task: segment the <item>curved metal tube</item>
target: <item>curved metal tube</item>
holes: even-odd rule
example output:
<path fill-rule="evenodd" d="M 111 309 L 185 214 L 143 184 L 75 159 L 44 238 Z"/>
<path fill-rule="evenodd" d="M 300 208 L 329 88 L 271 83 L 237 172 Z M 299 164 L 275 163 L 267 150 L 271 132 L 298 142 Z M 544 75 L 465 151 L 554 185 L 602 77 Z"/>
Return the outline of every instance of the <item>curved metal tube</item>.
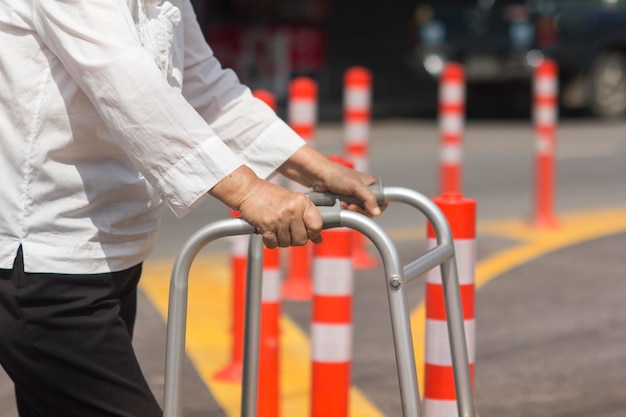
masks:
<path fill-rule="evenodd" d="M 225 237 L 255 233 L 255 229 L 245 221 L 239 218 L 233 218 L 212 223 L 198 230 L 185 242 L 174 264 L 171 276 L 169 298 L 166 344 L 164 400 L 163 417 L 182 417 L 182 405 L 180 399 L 182 395 L 185 348 L 189 273 L 194 259 L 203 248 L 214 240 Z M 258 337 L 257 330 L 259 326 L 258 320 L 261 298 L 261 279 L 250 279 L 250 277 L 260 277 L 262 266 L 262 249 L 260 236 L 256 235 L 251 238 L 249 249 L 253 260 L 248 263 L 248 281 L 253 281 L 253 285 L 247 285 L 246 297 L 253 305 L 246 305 L 246 347 L 244 353 L 244 394 L 242 398 L 242 415 L 254 415 L 256 408 L 256 374 L 258 366 Z M 338 203 L 331 207 L 318 207 L 326 228 L 339 227 L 341 207 Z M 247 317 L 254 317 L 250 321 Z M 254 319 L 256 326 L 252 323 Z"/>
<path fill-rule="evenodd" d="M 192 262 L 203 247 L 215 240 L 224 237 L 254 233 L 254 228 L 242 219 L 234 218 L 212 223 L 200 229 L 185 242 L 174 264 L 171 276 L 169 298 L 166 345 L 164 400 L 164 417 L 182 417 L 182 405 L 180 400 L 182 396 L 185 349 L 188 291 L 188 278 Z"/>
<path fill-rule="evenodd" d="M 387 202 L 401 202 L 413 206 L 425 215 L 431 223 L 435 232 L 438 245 L 453 245 L 453 237 L 446 218 L 437 205 L 429 198 L 415 191 L 409 189 L 398 187 L 385 187 L 384 192 L 385 198 Z"/>
<path fill-rule="evenodd" d="M 454 248 L 453 236 L 446 218 L 439 208 L 432 200 L 421 194 L 409 189 L 394 187 L 387 187 L 384 191 L 385 197 L 388 202 L 400 202 L 408 204 L 416 208 L 426 216 L 431 223 L 436 234 L 437 246 L 446 247 L 450 249 L 451 256 L 441 263 L 441 272 L 453 368 L 459 417 L 475 417 L 476 413 L 473 396 L 468 354 L 467 350 L 462 307 Z"/>
<path fill-rule="evenodd" d="M 319 207 L 326 228 L 345 226 L 355 229 L 369 238 L 381 254 L 387 282 L 387 288 L 403 413 L 404 417 L 421 417 L 421 411 L 410 322 L 410 315 L 405 288 L 407 284 L 405 274 L 420 274 L 441 263 L 442 275 L 459 411 L 459 417 L 475 417 L 460 297 L 452 236 L 445 216 L 430 199 L 414 191 L 402 188 L 386 187 L 384 191 L 385 202 L 405 202 L 424 213 L 433 226 L 437 237 L 438 246 L 403 268 L 395 246 L 386 233 L 372 220 L 358 213 L 342 210 L 339 204 L 329 207 Z M 164 417 L 182 417 L 182 396 L 188 287 L 188 278 L 192 262 L 204 246 L 219 238 L 254 233 L 254 228 L 242 219 L 229 219 L 210 224 L 200 229 L 187 240 L 176 259 L 171 276 L 167 330 L 164 400 Z M 256 235 L 250 241 L 249 253 L 247 294 L 242 407 L 242 417 L 256 416 L 259 330 L 259 316 L 261 297 L 262 246 L 260 236 Z"/>
<path fill-rule="evenodd" d="M 436 246 L 421 255 L 416 259 L 408 263 L 404 268 L 404 273 L 407 280 L 407 285 L 412 283 L 423 274 L 432 269 L 440 265 L 454 255 L 453 249 L 448 244 L 443 246 Z"/>
<path fill-rule="evenodd" d="M 394 244 L 381 227 L 370 219 L 358 213 L 347 211 L 342 211 L 340 217 L 342 225 L 357 230 L 365 235 L 376 247 L 381 255 L 387 281 L 387 292 L 389 303 L 396 361 L 400 390 L 400 395 L 402 404 L 403 416 L 421 417 L 421 410 L 411 327 L 410 320 L 410 311 L 405 289 L 406 285 L 403 268 L 397 251 Z"/>
<path fill-rule="evenodd" d="M 262 237 L 257 234 L 251 236 L 249 244 L 246 280 L 246 296 L 244 326 L 244 341 L 242 387 L 241 416 L 255 416 L 258 403 L 258 374 L 260 358 L 261 319 L 262 297 L 263 253 Z"/>

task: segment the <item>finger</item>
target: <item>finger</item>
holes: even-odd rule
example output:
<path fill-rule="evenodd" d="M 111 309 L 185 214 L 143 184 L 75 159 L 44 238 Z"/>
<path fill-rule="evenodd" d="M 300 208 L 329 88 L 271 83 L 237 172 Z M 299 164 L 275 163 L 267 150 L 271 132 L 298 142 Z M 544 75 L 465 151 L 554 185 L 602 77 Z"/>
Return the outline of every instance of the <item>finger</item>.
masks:
<path fill-rule="evenodd" d="M 303 221 L 299 219 L 293 221 L 290 228 L 291 234 L 291 245 L 296 246 L 302 246 L 306 244 L 309 240 L 307 230 Z"/>
<path fill-rule="evenodd" d="M 372 191 L 367 187 L 367 192 L 362 198 L 363 204 L 366 210 L 369 214 L 373 216 L 377 216 L 381 214 L 381 210 L 378 204 L 376 197 Z"/>
<path fill-rule="evenodd" d="M 359 181 L 350 194 L 357 198 L 361 203 L 359 208 L 356 204 L 351 204 L 347 207 L 352 210 L 371 217 L 381 215 L 381 210 L 378 204 L 377 198 L 373 191 L 369 187 L 377 182 L 374 178 L 365 178 L 363 182 Z"/>
<path fill-rule="evenodd" d="M 269 231 L 265 231 L 267 232 L 263 232 L 262 237 L 263 235 L 263 242 L 265 246 L 269 249 L 273 249 L 277 247 L 278 247 L 278 239 L 277 239 L 275 234 Z"/>
<path fill-rule="evenodd" d="M 292 239 L 291 238 L 290 226 L 288 225 L 281 225 L 276 233 L 276 234 L 278 241 L 278 246 L 283 247 L 287 247 L 291 246 Z"/>
<path fill-rule="evenodd" d="M 367 210 L 362 207 L 362 206 L 354 204 L 350 204 L 345 206 L 345 208 L 351 211 L 353 211 L 366 216 L 369 217 L 373 217 L 373 215 Z"/>
<path fill-rule="evenodd" d="M 308 239 L 316 243 L 321 243 L 321 236 L 320 234 L 323 227 L 323 220 L 319 211 L 313 204 L 309 203 L 304 213 L 303 218 L 306 231 Z"/>
<path fill-rule="evenodd" d="M 316 237 L 316 238 L 310 240 L 314 243 L 317 244 L 318 244 L 323 242 L 323 238 L 321 234 Z"/>

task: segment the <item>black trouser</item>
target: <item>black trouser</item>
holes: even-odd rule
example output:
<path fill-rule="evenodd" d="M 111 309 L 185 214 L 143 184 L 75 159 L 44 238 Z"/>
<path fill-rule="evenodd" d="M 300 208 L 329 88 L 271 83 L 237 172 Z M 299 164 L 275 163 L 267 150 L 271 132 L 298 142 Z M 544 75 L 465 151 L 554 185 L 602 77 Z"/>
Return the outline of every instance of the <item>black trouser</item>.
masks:
<path fill-rule="evenodd" d="M 136 309 L 137 285 L 141 272 L 141 265 L 120 272 L 88 275 L 25 273 L 20 248 L 12 270 L 0 269 L 0 363 L 14 382 L 19 413 L 23 417 L 160 417 L 162 413 L 143 376 L 134 353 L 131 341 Z"/>

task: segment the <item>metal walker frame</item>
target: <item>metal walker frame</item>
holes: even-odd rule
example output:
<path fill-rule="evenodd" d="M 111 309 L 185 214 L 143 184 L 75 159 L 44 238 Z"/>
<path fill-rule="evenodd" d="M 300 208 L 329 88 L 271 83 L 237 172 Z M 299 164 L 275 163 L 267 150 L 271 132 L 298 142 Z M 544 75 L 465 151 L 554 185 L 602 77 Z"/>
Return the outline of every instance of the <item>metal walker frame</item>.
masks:
<path fill-rule="evenodd" d="M 403 417 L 422 417 L 410 320 L 410 314 L 405 287 L 430 269 L 440 266 L 442 279 L 459 417 L 476 417 L 467 350 L 453 239 L 447 220 L 439 208 L 427 197 L 410 189 L 379 186 L 374 191 L 380 203 L 401 202 L 414 207 L 426 216 L 432 225 L 436 235 L 437 245 L 403 267 L 395 246 L 383 229 L 370 218 L 355 212 L 341 209 L 338 200 L 354 202 L 353 198 L 327 193 L 308 193 L 309 198 L 318 206 L 326 229 L 337 227 L 353 228 L 368 237 L 380 253 L 385 273 Z M 192 262 L 205 245 L 220 238 L 247 234 L 251 235 L 249 246 L 247 271 L 241 413 L 241 417 L 256 417 L 258 381 L 263 255 L 262 239 L 250 224 L 239 218 L 233 218 L 208 224 L 192 235 L 183 246 L 175 262 L 171 276 L 167 327 L 164 398 L 164 417 L 182 417 L 182 397 L 188 294 L 188 277 Z"/>

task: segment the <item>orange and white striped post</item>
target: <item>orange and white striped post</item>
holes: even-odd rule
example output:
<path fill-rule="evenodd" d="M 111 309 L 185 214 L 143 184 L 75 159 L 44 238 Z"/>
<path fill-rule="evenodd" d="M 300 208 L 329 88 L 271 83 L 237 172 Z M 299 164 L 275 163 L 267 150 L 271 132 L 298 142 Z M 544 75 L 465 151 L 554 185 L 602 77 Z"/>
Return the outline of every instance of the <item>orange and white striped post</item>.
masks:
<path fill-rule="evenodd" d="M 352 349 L 352 301 L 354 281 L 351 251 L 353 246 L 351 239 L 353 235 L 352 230 L 347 228 L 337 228 L 322 231 L 323 242 L 314 246 L 313 272 L 314 290 L 312 305 L 311 341 L 312 363 L 311 417 L 348 417 Z"/>
<path fill-rule="evenodd" d="M 245 295 L 247 267 L 247 255 L 249 240 L 249 236 L 245 235 L 243 236 L 233 236 L 228 238 L 230 241 L 230 256 L 232 276 L 232 302 L 231 306 L 232 328 L 231 362 L 224 368 L 215 375 L 215 379 L 227 382 L 240 382 L 242 374 L 243 361 L 245 306 Z M 230 213 L 231 217 L 240 217 L 240 212 L 231 209 Z"/>
<path fill-rule="evenodd" d="M 288 110 L 288 124 L 310 145 L 314 145 L 314 139 L 317 121 L 317 96 L 318 90 L 317 83 L 311 78 L 302 76 L 294 79 L 290 84 Z M 311 263 L 311 243 L 302 246 L 296 246 L 288 248 L 289 254 L 289 263 L 286 278 L 282 286 L 282 295 L 285 300 L 311 300 L 312 292 Z M 302 192 L 308 191 L 305 187 L 293 181 L 289 181 L 288 187 L 293 191 Z"/>
<path fill-rule="evenodd" d="M 279 249 L 270 249 L 263 247 L 263 265 L 261 313 L 261 327 L 259 351 L 259 374 L 257 412 L 258 417 L 278 417 L 280 413 L 279 405 L 280 401 L 279 378 L 280 371 L 279 362 L 280 351 L 279 336 L 279 326 L 281 310 L 280 297 L 282 276 Z M 263 101 L 275 111 L 277 107 L 275 95 L 269 91 L 261 89 L 253 90 L 253 95 Z M 280 183 L 279 178 L 275 177 L 271 182 Z"/>
<path fill-rule="evenodd" d="M 317 115 L 318 85 L 314 79 L 304 76 L 294 78 L 290 83 L 288 110 L 288 122 L 291 128 L 310 145 L 314 146 L 317 123 Z"/>
<path fill-rule="evenodd" d="M 370 169 L 369 164 L 371 121 L 372 93 L 372 72 L 365 67 L 355 66 L 347 69 L 344 74 L 344 127 L 345 149 L 346 158 L 352 162 L 354 169 L 361 172 L 368 173 Z M 378 258 L 369 253 L 366 249 L 366 239 L 357 231 L 353 231 L 353 251 L 352 255 L 354 267 L 358 269 L 371 269 L 378 266 Z"/>
<path fill-rule="evenodd" d="M 277 248 L 273 249 L 264 248 L 261 314 L 261 328 L 259 354 L 259 376 L 257 413 L 258 417 L 276 417 L 280 415 L 279 405 L 280 401 L 279 378 L 280 371 L 279 362 L 280 349 L 279 338 L 279 326 L 281 310 L 280 299 L 281 283 L 280 252 Z"/>
<path fill-rule="evenodd" d="M 436 268 L 426 273 L 426 301 L 425 360 L 424 391 L 423 408 L 425 417 L 458 417 L 452 362 L 440 268 Z M 445 215 L 450 225 L 453 237 L 464 320 L 464 326 L 471 374 L 473 383 L 475 356 L 475 276 L 476 252 L 476 204 L 474 200 L 464 197 L 459 193 L 445 193 L 441 196 L 433 199 Z M 427 233 L 428 244 L 431 248 L 436 246 L 435 232 L 429 223 Z"/>
<path fill-rule="evenodd" d="M 353 163 L 355 169 L 362 172 L 369 172 L 369 163 L 372 96 L 372 73 L 366 68 L 358 66 L 354 66 L 347 69 L 344 73 L 344 128 L 345 150 L 346 158 Z"/>
<path fill-rule="evenodd" d="M 243 349 L 245 306 L 245 294 L 247 266 L 247 255 L 249 240 L 249 236 L 233 236 L 229 238 L 230 242 L 231 272 L 232 270 L 232 303 L 231 307 L 232 323 L 232 345 L 231 362 L 224 368 L 218 372 L 215 376 L 217 380 L 229 382 L 240 382 L 242 373 L 243 361 Z M 276 102 L 275 97 L 271 92 L 261 89 L 253 91 L 253 95 L 262 100 L 274 110 L 276 110 Z M 240 217 L 240 213 L 234 210 L 230 210 L 230 217 Z"/>
<path fill-rule="evenodd" d="M 441 144 L 440 157 L 440 183 L 441 193 L 450 192 L 462 192 L 462 142 L 465 119 L 465 74 L 463 66 L 458 63 L 451 62 L 446 65 L 441 75 L 439 85 L 439 127 Z"/>
<path fill-rule="evenodd" d="M 536 68 L 533 81 L 533 119 L 535 138 L 536 170 L 535 184 L 536 188 L 535 214 L 533 222 L 535 226 L 547 228 L 556 227 L 558 222 L 554 214 L 555 174 L 556 132 L 558 105 L 558 65 L 551 59 L 544 59 L 543 63 Z"/>

